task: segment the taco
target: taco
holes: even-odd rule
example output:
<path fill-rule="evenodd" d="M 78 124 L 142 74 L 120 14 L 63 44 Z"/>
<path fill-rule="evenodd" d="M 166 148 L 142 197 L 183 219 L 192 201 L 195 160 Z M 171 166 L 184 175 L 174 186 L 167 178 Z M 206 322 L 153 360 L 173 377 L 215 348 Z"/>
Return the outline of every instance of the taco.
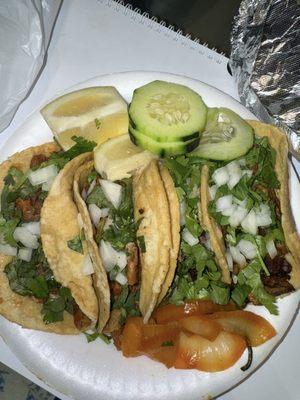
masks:
<path fill-rule="evenodd" d="M 229 303 L 231 278 L 228 271 L 225 257 L 217 257 L 214 250 L 215 244 L 211 236 L 206 214 L 202 204 L 201 170 L 205 164 L 210 162 L 194 156 L 186 155 L 182 155 L 164 159 L 163 164 L 164 189 L 167 195 L 171 221 L 172 243 L 173 256 L 169 264 L 168 272 L 161 291 L 157 305 L 162 302 L 167 303 L 179 304 L 191 300 L 209 299 L 218 304 L 225 305 Z"/>
<path fill-rule="evenodd" d="M 98 330 L 107 333 L 113 333 L 120 329 L 128 315 L 143 315 L 146 322 L 149 318 L 152 311 L 157 303 L 169 266 L 171 243 L 171 228 L 168 201 L 164 190 L 163 183 L 157 163 L 152 161 L 143 171 L 137 171 L 133 177 L 114 182 L 102 178 L 94 169 L 93 161 L 80 167 L 76 173 L 74 181 L 74 192 L 77 205 L 82 217 L 86 237 L 95 272 L 94 279 L 94 286 L 99 288 L 100 297 Z"/>
<path fill-rule="evenodd" d="M 82 250 L 83 255 L 73 250 L 76 246 L 73 236 L 77 236 L 80 231 L 78 225 L 76 207 L 71 196 L 74 172 L 77 167 L 90 158 L 90 153 L 85 152 L 94 148 L 86 142 L 80 141 L 68 152 L 62 153 L 56 143 L 48 143 L 40 146 L 32 147 L 14 155 L 1 164 L 0 182 L 1 198 L 0 243 L 0 314 L 11 321 L 19 324 L 23 327 L 64 334 L 74 334 L 96 324 L 98 313 L 97 300 L 90 276 L 79 273 L 85 264 L 87 250 Z M 69 248 L 62 245 L 61 237 L 69 241 Z"/>
<path fill-rule="evenodd" d="M 275 302 L 277 296 L 289 293 L 300 287 L 300 255 L 299 238 L 291 212 L 289 200 L 288 147 L 285 135 L 278 129 L 273 126 L 256 121 L 247 121 L 253 127 L 255 134 L 254 145 L 246 155 L 229 163 L 223 163 L 213 167 L 205 166 L 202 170 L 202 178 L 203 186 L 210 193 L 205 197 L 204 212 L 209 216 L 207 225 L 216 244 L 215 249 L 218 258 L 226 256 L 228 270 L 231 274 L 234 285 L 231 297 L 241 307 L 248 301 L 266 306 L 272 314 L 277 312 Z"/>

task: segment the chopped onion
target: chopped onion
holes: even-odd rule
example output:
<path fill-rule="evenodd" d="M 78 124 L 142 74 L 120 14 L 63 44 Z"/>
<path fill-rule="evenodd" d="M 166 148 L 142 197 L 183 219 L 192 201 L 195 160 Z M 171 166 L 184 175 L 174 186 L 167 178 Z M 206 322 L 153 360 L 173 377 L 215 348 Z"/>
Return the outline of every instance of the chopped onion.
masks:
<path fill-rule="evenodd" d="M 37 249 L 39 246 L 38 240 L 37 237 L 27 230 L 26 228 L 22 227 L 17 227 L 14 232 L 13 235 L 14 239 L 19 242 L 23 244 L 26 247 L 33 249 Z"/>
<path fill-rule="evenodd" d="M 248 175 L 246 176 L 251 177 L 253 173 L 253 171 L 249 169 L 244 169 L 246 170 L 242 170 L 242 175 Z"/>
<path fill-rule="evenodd" d="M 199 190 L 199 186 L 195 185 L 194 186 L 191 193 L 191 197 L 199 197 L 200 192 Z"/>
<path fill-rule="evenodd" d="M 271 211 L 268 205 L 264 204 L 261 204 L 260 206 L 260 210 L 256 211 L 256 215 L 257 225 L 262 227 L 269 226 L 272 222 L 271 215 Z"/>
<path fill-rule="evenodd" d="M 16 256 L 17 254 L 17 248 L 9 245 L 10 244 L 1 244 L 0 242 L 0 253 L 1 253 L 8 256 Z"/>
<path fill-rule="evenodd" d="M 226 216 L 230 216 L 229 217 L 233 215 L 234 214 L 236 209 L 237 209 L 237 205 L 233 204 L 231 206 L 223 211 L 222 210 L 222 215 Z"/>
<path fill-rule="evenodd" d="M 104 228 L 104 231 L 108 229 L 112 224 L 113 226 L 113 221 L 109 216 L 106 221 L 103 230 Z"/>
<path fill-rule="evenodd" d="M 32 171 L 28 174 L 28 178 L 30 182 L 33 186 L 39 185 L 48 181 L 54 178 L 55 178 L 58 173 L 58 170 L 56 166 L 52 164 L 52 165 Z"/>
<path fill-rule="evenodd" d="M 215 185 L 213 185 L 210 187 L 209 188 L 210 199 L 213 200 L 214 200 L 216 193 L 218 189 L 218 187 L 215 183 Z"/>
<path fill-rule="evenodd" d="M 257 226 L 264 227 L 266 227 L 272 224 L 272 220 L 270 215 L 268 215 L 256 214 L 256 216 Z"/>
<path fill-rule="evenodd" d="M 243 239 L 241 239 L 238 244 L 237 246 L 240 252 L 248 259 L 252 259 L 256 257 L 257 255 L 257 247 L 251 242 L 247 240 Z"/>
<path fill-rule="evenodd" d="M 182 236 L 183 240 L 191 246 L 193 246 L 199 243 L 199 239 L 193 236 L 187 228 L 184 228 L 182 232 Z"/>
<path fill-rule="evenodd" d="M 105 268 L 107 272 L 111 271 L 115 266 L 117 264 L 116 259 L 116 252 L 110 243 L 103 240 L 101 240 L 99 248 L 100 254 Z"/>
<path fill-rule="evenodd" d="M 208 232 L 206 232 L 205 237 L 205 241 L 203 243 L 205 247 L 209 250 L 213 251 L 211 243 L 210 236 Z"/>
<path fill-rule="evenodd" d="M 234 262 L 235 262 L 241 266 L 245 265 L 246 264 L 246 260 L 243 254 L 239 251 L 237 247 L 229 246 L 229 250 Z"/>
<path fill-rule="evenodd" d="M 87 196 L 87 192 L 85 188 L 84 188 L 81 193 L 81 196 L 83 200 L 86 200 Z"/>
<path fill-rule="evenodd" d="M 119 252 L 114 249 L 110 243 L 103 240 L 101 240 L 99 248 L 100 254 L 105 268 L 107 272 L 108 272 L 113 269 L 116 265 L 122 270 L 126 267 L 127 263 L 127 257 L 125 252 L 119 251 Z"/>
<path fill-rule="evenodd" d="M 122 273 L 118 273 L 115 278 L 115 282 L 116 280 L 120 285 L 124 285 L 127 284 L 127 277 Z"/>
<path fill-rule="evenodd" d="M 233 189 L 237 184 L 240 180 L 242 175 L 237 173 L 230 175 L 230 179 L 228 183 L 227 184 L 229 188 L 229 189 Z"/>
<path fill-rule="evenodd" d="M 93 190 L 96 184 L 96 179 L 94 179 L 90 185 L 90 186 L 87 192 L 87 196 L 89 196 L 89 195 Z"/>
<path fill-rule="evenodd" d="M 235 161 L 233 161 L 229 163 L 226 167 L 229 174 L 229 180 L 227 184 L 230 189 L 232 189 L 238 183 L 242 176 L 242 174 L 239 163 Z"/>
<path fill-rule="evenodd" d="M 257 234 L 257 228 L 256 215 L 254 210 L 252 208 L 250 211 L 241 223 L 242 228 L 247 232 L 252 234 L 255 235 Z"/>
<path fill-rule="evenodd" d="M 221 212 L 228 208 L 230 208 L 232 204 L 233 196 L 231 195 L 226 195 L 217 199 L 216 204 L 216 210 L 219 212 Z"/>
<path fill-rule="evenodd" d="M 127 263 L 127 257 L 125 252 L 120 251 L 116 251 L 116 263 L 119 267 L 121 271 L 122 270 L 126 267 Z"/>
<path fill-rule="evenodd" d="M 248 211 L 247 210 L 247 209 L 241 206 L 237 206 L 237 207 L 232 215 L 230 216 L 228 221 L 231 226 L 233 227 L 237 227 L 243 220 L 246 216 Z"/>
<path fill-rule="evenodd" d="M 122 186 L 118 184 L 108 180 L 101 179 L 100 182 L 101 186 L 106 197 L 113 205 L 116 209 L 118 208 L 121 202 L 122 196 Z"/>
<path fill-rule="evenodd" d="M 90 256 L 87 254 L 84 259 L 82 266 L 82 274 L 85 276 L 90 275 L 94 273 L 94 269 Z"/>
<path fill-rule="evenodd" d="M 184 201 L 181 201 L 180 204 L 180 225 L 183 226 L 185 225 L 185 215 L 186 205 Z"/>
<path fill-rule="evenodd" d="M 102 216 L 102 212 L 100 208 L 95 204 L 89 204 L 88 208 L 91 219 L 94 225 L 97 227 L 99 223 L 100 219 Z"/>
<path fill-rule="evenodd" d="M 109 212 L 109 208 L 102 208 L 101 211 L 101 217 L 104 218 L 108 216 Z"/>
<path fill-rule="evenodd" d="M 50 191 L 51 188 L 55 179 L 55 177 L 53 177 L 51 178 L 47 181 L 42 184 L 42 190 L 44 191 L 48 191 L 46 192 Z"/>
<path fill-rule="evenodd" d="M 228 266 L 229 271 L 233 271 L 233 259 L 231 254 L 230 251 L 227 250 L 226 253 L 226 258 Z"/>
<path fill-rule="evenodd" d="M 29 222 L 27 223 L 23 223 L 21 226 L 25 228 L 31 233 L 34 235 L 39 236 L 40 236 L 40 222 Z"/>
<path fill-rule="evenodd" d="M 212 173 L 212 178 L 214 182 L 215 182 L 217 186 L 221 186 L 225 184 L 229 181 L 229 174 L 225 166 L 220 168 L 214 171 L 213 175 Z"/>
<path fill-rule="evenodd" d="M 239 205 L 243 207 L 245 207 L 245 206 L 247 202 L 247 198 L 246 198 L 243 200 L 239 200 L 238 198 L 234 197 L 233 200 L 234 203 Z"/>
<path fill-rule="evenodd" d="M 31 260 L 32 254 L 32 249 L 28 248 L 24 247 L 26 248 L 20 248 L 18 252 L 18 258 L 24 261 L 29 262 Z"/>
<path fill-rule="evenodd" d="M 273 240 L 271 240 L 266 243 L 266 248 L 270 257 L 273 259 L 277 254 L 277 250 Z"/>

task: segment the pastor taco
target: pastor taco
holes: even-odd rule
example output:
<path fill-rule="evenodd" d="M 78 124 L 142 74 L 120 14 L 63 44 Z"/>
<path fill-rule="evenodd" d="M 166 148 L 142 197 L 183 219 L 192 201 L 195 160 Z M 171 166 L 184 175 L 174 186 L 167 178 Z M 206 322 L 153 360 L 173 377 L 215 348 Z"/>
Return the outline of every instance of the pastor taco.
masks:
<path fill-rule="evenodd" d="M 1 193 L 0 248 L 0 314 L 11 321 L 17 323 L 26 328 L 66 334 L 73 334 L 95 325 L 98 314 L 97 300 L 90 276 L 85 276 L 81 273 L 87 253 L 85 249 L 81 255 L 72 249 L 76 244 L 73 237 L 79 233 L 77 216 L 74 212 L 75 205 L 71 195 L 74 171 L 78 166 L 91 157 L 89 152 L 93 147 L 87 142 L 78 140 L 76 145 L 68 152 L 62 153 L 54 142 L 29 148 L 12 156 L 1 165 L 0 184 Z M 69 240 L 69 247 L 62 247 L 61 236 Z"/>
<path fill-rule="evenodd" d="M 168 272 L 160 294 L 158 304 L 163 301 L 165 303 L 181 304 L 185 301 L 203 299 L 209 299 L 218 304 L 224 305 L 230 302 L 230 290 L 231 278 L 227 266 L 225 257 L 216 257 L 215 246 L 207 221 L 207 216 L 202 205 L 202 192 L 200 195 L 201 177 L 201 170 L 204 164 L 209 162 L 194 156 L 182 155 L 163 160 L 165 189 L 167 195 L 171 220 L 172 240 L 174 257 L 170 263 Z"/>
<path fill-rule="evenodd" d="M 95 284 L 101 294 L 98 329 L 108 333 L 117 332 L 125 320 L 127 315 L 143 315 L 146 322 L 149 318 L 152 311 L 157 303 L 169 266 L 171 243 L 171 229 L 168 202 L 157 162 L 152 162 L 142 171 L 137 171 L 134 177 L 114 182 L 104 179 L 94 170 L 93 161 L 78 169 L 74 182 L 74 192 L 78 208 L 81 214 L 91 257 L 94 265 L 95 273 Z"/>
<path fill-rule="evenodd" d="M 300 287 L 300 255 L 299 238 L 290 209 L 289 192 L 288 153 L 288 145 L 285 135 L 278 129 L 273 126 L 256 121 L 248 121 L 253 128 L 255 133 L 254 146 L 243 156 L 229 163 L 224 163 L 212 168 L 207 166 L 202 169 L 202 181 L 209 193 L 205 200 L 204 206 L 207 210 L 208 222 L 211 234 L 220 250 L 219 255 L 226 256 L 228 270 L 231 274 L 234 285 L 232 293 L 232 298 L 239 306 L 243 306 L 249 300 L 256 304 L 263 304 L 273 313 L 277 312 L 275 302 L 277 296 L 289 293 Z"/>

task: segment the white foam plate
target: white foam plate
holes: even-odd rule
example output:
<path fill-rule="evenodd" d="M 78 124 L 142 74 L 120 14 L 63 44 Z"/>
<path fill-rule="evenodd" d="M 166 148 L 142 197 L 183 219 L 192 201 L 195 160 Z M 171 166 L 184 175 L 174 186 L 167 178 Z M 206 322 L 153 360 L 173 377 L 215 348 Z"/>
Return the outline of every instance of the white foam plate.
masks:
<path fill-rule="evenodd" d="M 206 373 L 194 370 L 182 370 L 168 369 L 163 365 L 144 357 L 125 359 L 112 344 L 108 345 L 99 340 L 88 344 L 84 336 L 64 336 L 25 329 L 0 317 L 0 333 L 9 347 L 31 372 L 57 390 L 76 399 L 92 399 L 105 400 L 110 399 L 193 400 L 205 399 L 219 395 L 233 387 L 243 380 L 264 362 L 283 338 L 293 320 L 300 298 L 299 291 L 278 301 L 279 316 L 272 316 L 262 307 L 249 306 L 248 309 L 261 315 L 271 322 L 278 334 L 264 345 L 254 349 L 254 360 L 250 369 L 243 373 L 239 368 L 246 363 L 247 353 L 232 367 L 223 372 L 213 373 Z M 97 77 L 72 87 L 68 91 L 96 85 L 114 85 L 126 100 L 130 101 L 134 89 L 146 83 L 156 79 L 171 81 L 184 84 L 198 92 L 208 106 L 222 106 L 231 108 L 244 118 L 255 118 L 249 111 L 234 99 L 215 88 L 196 80 L 172 74 L 151 72 L 127 72 Z M 0 149 L 0 159 L 4 160 L 10 155 L 24 148 L 52 140 L 52 134 L 37 109 Z M 291 202 L 294 215 L 299 217 L 300 189 L 295 173 L 290 169 Z M 300 227 L 300 219 L 297 220 L 298 232 Z"/>

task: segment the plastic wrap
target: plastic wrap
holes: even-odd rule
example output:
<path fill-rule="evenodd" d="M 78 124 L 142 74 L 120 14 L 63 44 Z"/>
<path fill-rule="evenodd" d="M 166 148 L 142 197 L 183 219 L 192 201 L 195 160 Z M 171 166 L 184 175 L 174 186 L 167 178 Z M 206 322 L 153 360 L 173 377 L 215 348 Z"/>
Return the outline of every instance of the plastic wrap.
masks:
<path fill-rule="evenodd" d="M 45 62 L 45 57 L 51 34 L 61 2 L 61 0 L 0 0 L 0 86 L 1 90 L 0 103 L 0 133 L 10 123 L 18 107 L 28 94 L 35 82 Z"/>
<path fill-rule="evenodd" d="M 300 160 L 300 81 L 299 77 L 300 65 L 300 7 L 295 0 L 242 0 L 238 14 L 235 18 L 232 32 L 230 66 L 238 86 L 238 91 L 242 102 L 261 120 L 279 125 L 286 133 L 289 140 L 291 152 Z"/>

